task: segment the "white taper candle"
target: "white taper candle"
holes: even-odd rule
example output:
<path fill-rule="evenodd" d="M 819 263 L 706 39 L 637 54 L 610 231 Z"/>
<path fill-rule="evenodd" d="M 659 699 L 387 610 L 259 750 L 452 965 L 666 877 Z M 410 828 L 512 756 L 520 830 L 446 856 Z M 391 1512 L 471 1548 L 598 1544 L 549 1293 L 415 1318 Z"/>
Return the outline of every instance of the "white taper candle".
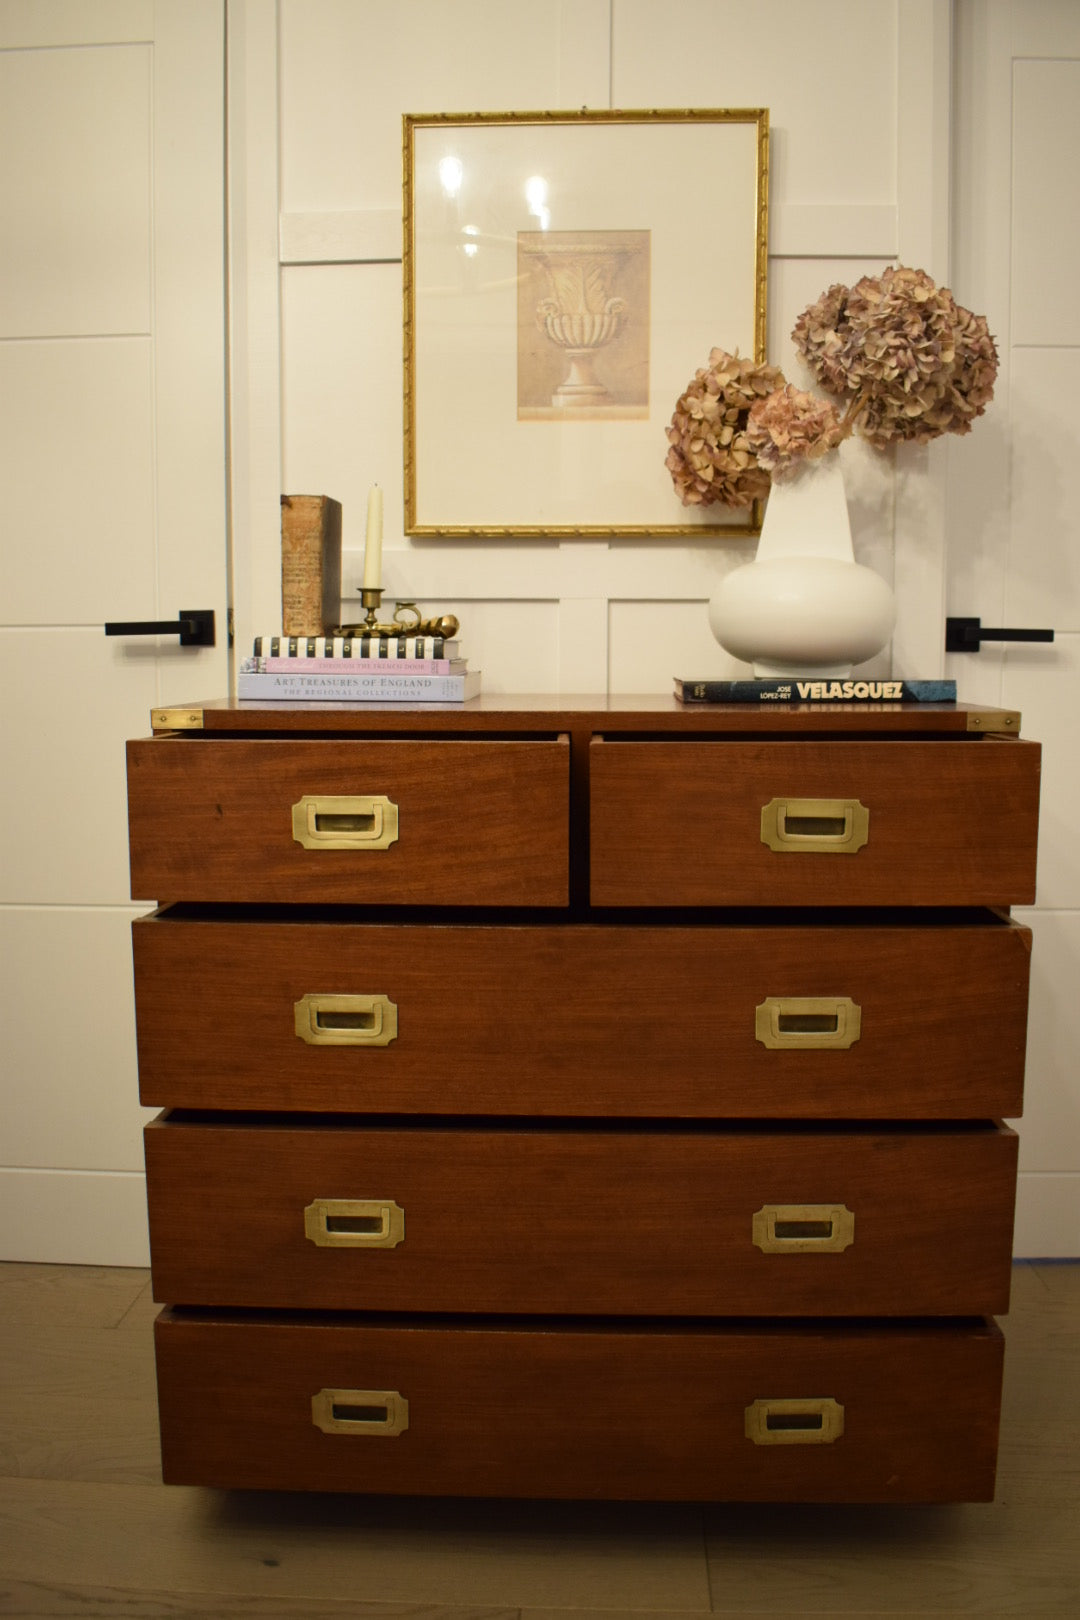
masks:
<path fill-rule="evenodd" d="M 370 491 L 368 501 L 365 553 L 362 583 L 363 588 L 381 588 L 382 556 L 382 524 L 383 500 L 381 488 L 376 484 Z"/>

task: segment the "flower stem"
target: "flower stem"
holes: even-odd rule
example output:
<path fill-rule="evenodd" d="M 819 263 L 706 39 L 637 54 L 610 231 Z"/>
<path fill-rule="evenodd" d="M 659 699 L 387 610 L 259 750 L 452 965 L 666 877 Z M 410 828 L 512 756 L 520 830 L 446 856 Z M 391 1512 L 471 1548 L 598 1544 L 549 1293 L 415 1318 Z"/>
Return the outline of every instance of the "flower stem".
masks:
<path fill-rule="evenodd" d="M 869 395 L 867 391 L 863 390 L 857 393 L 849 404 L 840 421 L 840 441 L 848 439 L 854 431 L 858 417 L 869 402 Z"/>

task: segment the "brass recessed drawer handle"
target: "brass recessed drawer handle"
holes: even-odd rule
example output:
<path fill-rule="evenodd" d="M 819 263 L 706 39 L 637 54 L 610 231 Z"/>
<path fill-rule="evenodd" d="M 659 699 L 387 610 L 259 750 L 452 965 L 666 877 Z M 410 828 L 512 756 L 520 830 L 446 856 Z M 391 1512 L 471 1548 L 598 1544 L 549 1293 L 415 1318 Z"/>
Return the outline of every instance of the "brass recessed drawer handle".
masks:
<path fill-rule="evenodd" d="M 309 1044 L 331 1046 L 385 1047 L 395 1039 L 398 1033 L 397 1006 L 384 994 L 358 995 L 306 993 L 294 1005 L 294 1025 L 297 1036 Z"/>
<path fill-rule="evenodd" d="M 755 1008 L 755 1039 L 771 1050 L 847 1049 L 860 1039 L 861 1031 L 861 1008 L 850 997 L 768 997 Z"/>
<path fill-rule="evenodd" d="M 384 795 L 304 795 L 292 808 L 292 837 L 306 849 L 384 850 L 397 840 L 399 831 L 398 806 Z"/>
<path fill-rule="evenodd" d="M 844 1407 L 833 1398 L 756 1399 L 745 1410 L 745 1436 L 757 1445 L 827 1444 L 837 1441 L 844 1433 Z"/>
<path fill-rule="evenodd" d="M 318 1247 L 382 1249 L 394 1248 L 405 1240 L 405 1218 L 403 1208 L 392 1200 L 359 1200 L 318 1198 L 304 1208 L 304 1235 Z"/>
<path fill-rule="evenodd" d="M 790 853 L 855 853 L 867 843 L 869 835 L 869 809 L 856 799 L 800 799 L 774 798 L 761 810 L 761 841 L 774 851 Z"/>
<path fill-rule="evenodd" d="M 840 1253 L 854 1242 L 854 1213 L 844 1205 L 766 1205 L 752 1215 L 752 1243 L 767 1254 L 809 1254 Z"/>
<path fill-rule="evenodd" d="M 324 1388 L 312 1397 L 312 1422 L 325 1433 L 375 1437 L 398 1436 L 408 1428 L 408 1401 L 398 1391 Z"/>

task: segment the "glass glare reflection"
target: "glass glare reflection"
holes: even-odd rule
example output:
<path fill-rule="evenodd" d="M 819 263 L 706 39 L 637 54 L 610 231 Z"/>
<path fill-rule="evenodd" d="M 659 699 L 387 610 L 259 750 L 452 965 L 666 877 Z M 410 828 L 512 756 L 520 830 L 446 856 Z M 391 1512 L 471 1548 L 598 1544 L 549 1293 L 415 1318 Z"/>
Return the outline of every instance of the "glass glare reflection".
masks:
<path fill-rule="evenodd" d="M 540 176 L 532 176 L 526 181 L 524 190 L 529 213 L 538 220 L 540 229 L 546 231 L 550 225 L 550 210 L 547 205 L 549 188 L 546 179 Z"/>
<path fill-rule="evenodd" d="M 463 180 L 463 166 L 460 160 L 454 156 L 446 156 L 440 160 L 438 168 L 439 178 L 444 192 L 448 198 L 455 198 L 460 191 Z"/>

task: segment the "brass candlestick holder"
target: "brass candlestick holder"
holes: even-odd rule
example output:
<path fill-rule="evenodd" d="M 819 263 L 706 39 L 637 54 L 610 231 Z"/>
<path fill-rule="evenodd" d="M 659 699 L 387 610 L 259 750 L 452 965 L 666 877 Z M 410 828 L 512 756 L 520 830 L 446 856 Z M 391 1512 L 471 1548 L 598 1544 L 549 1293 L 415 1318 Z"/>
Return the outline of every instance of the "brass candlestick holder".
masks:
<path fill-rule="evenodd" d="M 383 592 L 381 587 L 365 587 L 360 588 L 361 603 L 366 612 L 365 623 L 368 633 L 376 633 L 376 625 Z"/>
<path fill-rule="evenodd" d="M 459 620 L 451 614 L 424 618 L 415 602 L 395 601 L 394 619 L 389 622 L 380 622 L 379 615 L 383 588 L 365 586 L 360 588 L 361 604 L 366 611 L 363 623 L 336 627 L 332 634 L 341 636 L 370 635 L 385 638 L 411 634 L 436 636 L 446 639 L 452 638 L 459 630 Z"/>

